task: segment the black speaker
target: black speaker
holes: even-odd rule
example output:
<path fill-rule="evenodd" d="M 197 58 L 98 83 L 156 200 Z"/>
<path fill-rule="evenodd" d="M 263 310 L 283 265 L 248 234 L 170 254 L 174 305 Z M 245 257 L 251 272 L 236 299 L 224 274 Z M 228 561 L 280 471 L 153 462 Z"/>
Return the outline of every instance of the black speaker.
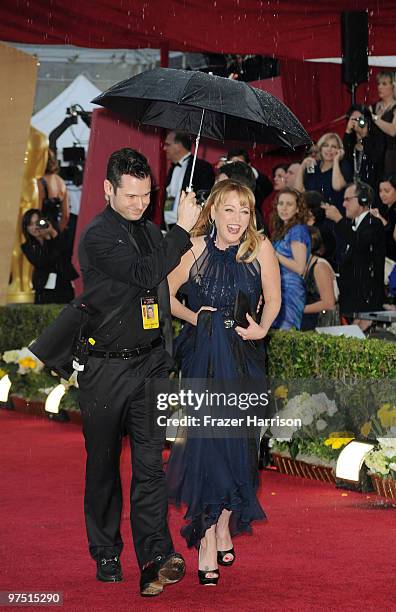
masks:
<path fill-rule="evenodd" d="M 367 11 L 356 11 L 352 12 L 343 12 L 341 21 L 342 29 L 342 82 L 350 85 L 357 85 L 368 80 L 368 15 Z"/>

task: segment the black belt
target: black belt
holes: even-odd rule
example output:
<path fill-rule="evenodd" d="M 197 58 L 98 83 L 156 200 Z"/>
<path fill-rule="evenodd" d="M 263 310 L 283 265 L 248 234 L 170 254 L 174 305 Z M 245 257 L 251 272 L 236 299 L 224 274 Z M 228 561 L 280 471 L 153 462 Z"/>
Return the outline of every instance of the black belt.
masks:
<path fill-rule="evenodd" d="M 89 349 L 88 354 L 94 357 L 116 359 L 128 359 L 150 352 L 154 348 L 162 344 L 163 342 L 162 337 L 158 337 L 157 339 L 153 340 L 150 344 L 142 346 L 137 347 L 133 349 L 123 349 L 119 351 L 109 351 L 103 350 Z"/>

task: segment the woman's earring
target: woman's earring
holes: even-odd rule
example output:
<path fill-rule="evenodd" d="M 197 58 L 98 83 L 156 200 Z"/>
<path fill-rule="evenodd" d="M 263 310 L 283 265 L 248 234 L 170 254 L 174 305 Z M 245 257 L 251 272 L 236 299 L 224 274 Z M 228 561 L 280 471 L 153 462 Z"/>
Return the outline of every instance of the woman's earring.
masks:
<path fill-rule="evenodd" d="M 210 216 L 209 219 L 209 232 L 211 237 L 213 237 L 214 236 L 216 232 L 216 227 L 215 222 Z"/>

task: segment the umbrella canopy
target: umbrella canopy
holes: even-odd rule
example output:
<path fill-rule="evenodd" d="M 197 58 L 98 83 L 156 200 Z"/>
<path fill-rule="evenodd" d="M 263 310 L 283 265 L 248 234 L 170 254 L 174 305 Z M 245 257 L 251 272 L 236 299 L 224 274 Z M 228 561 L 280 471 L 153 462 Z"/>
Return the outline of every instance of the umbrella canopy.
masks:
<path fill-rule="evenodd" d="M 161 68 L 157 68 L 142 73 L 115 85 L 94 99 L 93 103 L 103 106 L 140 123 L 196 134 L 219 140 L 234 140 L 252 143 L 261 143 L 274 144 L 293 148 L 297 146 L 311 143 L 311 139 L 298 120 L 288 108 L 274 96 L 264 91 L 252 87 L 246 83 L 200 72 Z"/>

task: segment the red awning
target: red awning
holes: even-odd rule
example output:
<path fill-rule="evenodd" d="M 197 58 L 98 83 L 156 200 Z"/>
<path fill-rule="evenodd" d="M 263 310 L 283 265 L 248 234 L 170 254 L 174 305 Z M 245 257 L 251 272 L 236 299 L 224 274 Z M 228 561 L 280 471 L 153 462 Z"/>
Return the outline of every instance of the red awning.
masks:
<path fill-rule="evenodd" d="M 340 17 L 341 11 L 369 9 L 369 54 L 374 55 L 393 55 L 395 51 L 396 27 L 396 4 L 388 0 L 357 0 L 324 2 L 320 0 L 292 1 L 226 0 L 2 0 L 0 4 L 0 40 L 34 44 L 66 44 L 94 48 L 159 48 L 168 46 L 170 50 L 228 53 L 252 53 L 295 58 L 333 57 L 341 55 Z"/>

